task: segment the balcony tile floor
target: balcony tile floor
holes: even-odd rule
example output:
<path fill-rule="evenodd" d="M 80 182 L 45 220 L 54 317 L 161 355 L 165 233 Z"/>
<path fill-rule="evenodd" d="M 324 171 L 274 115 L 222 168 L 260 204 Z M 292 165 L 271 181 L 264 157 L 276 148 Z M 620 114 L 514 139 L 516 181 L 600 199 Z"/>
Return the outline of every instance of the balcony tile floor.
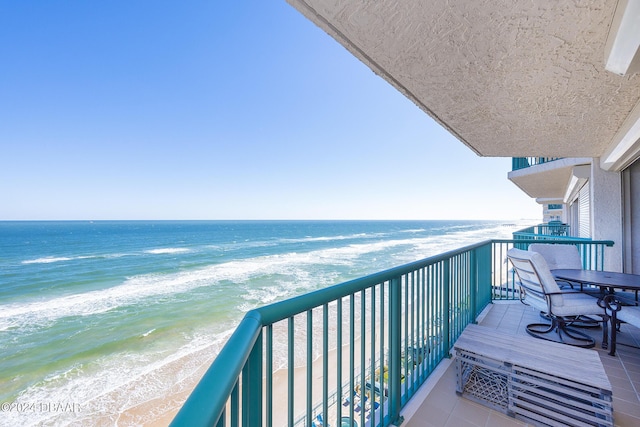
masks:
<path fill-rule="evenodd" d="M 458 396 L 455 392 L 456 374 L 454 365 L 450 360 L 448 365 L 439 366 L 440 378 L 425 385 L 423 394 L 415 397 L 407 406 L 404 412 L 405 420 L 402 427 L 480 427 L 525 426 L 530 425 Z M 598 343 L 595 348 L 598 352 L 612 386 L 613 394 L 615 426 L 625 427 L 640 426 L 640 349 L 618 345 L 616 356 L 608 356 L 607 351 L 600 348 L 601 330 L 597 329 L 590 332 Z M 519 302 L 493 303 L 484 313 L 479 323 L 484 326 L 495 328 L 508 333 L 526 335 L 526 324 L 541 322 L 537 312 Z M 625 324 L 618 335 L 618 343 L 640 344 L 640 330 Z"/>

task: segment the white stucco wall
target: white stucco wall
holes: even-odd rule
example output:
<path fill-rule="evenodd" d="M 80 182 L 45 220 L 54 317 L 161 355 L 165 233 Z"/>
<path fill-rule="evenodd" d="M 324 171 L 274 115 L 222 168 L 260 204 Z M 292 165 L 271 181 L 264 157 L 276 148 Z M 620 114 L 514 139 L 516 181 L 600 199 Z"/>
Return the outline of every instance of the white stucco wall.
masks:
<path fill-rule="evenodd" d="M 605 255 L 605 269 L 612 271 L 622 271 L 623 259 L 623 233 L 622 210 L 622 181 L 620 172 L 610 172 L 600 169 L 600 161 L 593 161 L 591 169 L 590 189 L 591 197 L 591 232 L 593 240 L 613 240 L 616 244 L 611 248 L 607 248 Z"/>

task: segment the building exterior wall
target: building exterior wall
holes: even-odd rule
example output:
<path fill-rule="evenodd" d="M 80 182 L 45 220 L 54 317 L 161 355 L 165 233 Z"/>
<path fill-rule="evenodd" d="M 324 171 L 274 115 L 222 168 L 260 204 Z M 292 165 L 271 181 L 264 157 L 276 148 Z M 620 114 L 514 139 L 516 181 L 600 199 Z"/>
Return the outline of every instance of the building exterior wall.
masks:
<path fill-rule="evenodd" d="M 607 249 L 605 257 L 605 269 L 613 271 L 623 271 L 623 225 L 622 180 L 620 172 L 610 172 L 600 169 L 600 161 L 593 161 L 591 169 L 590 189 L 591 197 L 591 237 L 595 240 L 614 240 L 614 246 Z"/>
<path fill-rule="evenodd" d="M 624 194 L 623 198 L 624 208 L 624 271 L 628 273 L 640 274 L 640 160 L 636 160 L 632 165 L 623 172 L 623 184 Z"/>

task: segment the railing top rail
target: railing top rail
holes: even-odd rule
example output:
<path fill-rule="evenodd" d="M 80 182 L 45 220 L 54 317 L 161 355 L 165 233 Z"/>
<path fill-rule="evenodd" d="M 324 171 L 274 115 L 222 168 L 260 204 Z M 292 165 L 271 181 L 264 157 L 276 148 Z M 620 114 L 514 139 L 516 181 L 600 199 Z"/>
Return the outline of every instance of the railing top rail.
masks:
<path fill-rule="evenodd" d="M 247 361 L 252 349 L 260 334 L 264 325 L 254 311 L 247 313 L 197 385 L 172 422 L 171 426 L 186 426 L 201 425 L 212 426 L 217 425 L 221 413 L 216 411 L 216 408 L 224 408 L 229 397 L 238 380 L 243 367 Z M 210 386 L 215 383 L 215 387 Z"/>
<path fill-rule="evenodd" d="M 556 238 L 544 241 L 544 243 L 553 244 L 555 243 L 560 244 L 564 243 L 569 244 L 583 243 L 597 245 L 604 245 L 610 247 L 614 246 L 614 241 L 608 240 L 594 240 L 587 238 L 579 238 L 563 236 L 563 237 Z M 524 244 L 541 243 L 541 239 L 492 239 L 491 242 L 494 243 L 509 243 Z"/>
<path fill-rule="evenodd" d="M 541 238 L 550 238 L 546 240 L 557 240 L 558 238 L 557 236 L 550 234 L 543 234 L 527 232 L 514 232 L 513 235 L 516 236 L 522 236 L 526 237 L 533 236 L 538 236 L 538 241 Z M 565 241 L 570 241 L 568 240 L 579 242 L 594 242 L 592 239 L 583 237 L 567 236 L 562 236 L 561 239 Z M 519 239 L 521 241 L 525 239 Z M 532 239 L 535 237 L 531 237 Z"/>

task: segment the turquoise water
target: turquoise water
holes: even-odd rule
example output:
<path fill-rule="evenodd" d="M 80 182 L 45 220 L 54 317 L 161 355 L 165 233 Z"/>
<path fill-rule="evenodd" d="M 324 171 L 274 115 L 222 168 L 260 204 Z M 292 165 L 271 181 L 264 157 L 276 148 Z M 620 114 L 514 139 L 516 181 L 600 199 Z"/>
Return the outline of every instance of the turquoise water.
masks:
<path fill-rule="evenodd" d="M 485 221 L 207 221 L 176 222 L 99 221 L 93 222 L 0 222 L 0 403 L 4 404 L 0 425 L 64 425 L 78 420 L 80 411 L 86 424 L 97 415 L 116 414 L 157 397 L 165 397 L 193 386 L 188 380 L 199 369 L 210 362 L 243 315 L 253 308 L 483 240 L 498 237 L 509 238 L 514 230 L 524 225 Z M 61 410 L 51 411 L 51 403 L 74 405 L 73 416 Z"/>

